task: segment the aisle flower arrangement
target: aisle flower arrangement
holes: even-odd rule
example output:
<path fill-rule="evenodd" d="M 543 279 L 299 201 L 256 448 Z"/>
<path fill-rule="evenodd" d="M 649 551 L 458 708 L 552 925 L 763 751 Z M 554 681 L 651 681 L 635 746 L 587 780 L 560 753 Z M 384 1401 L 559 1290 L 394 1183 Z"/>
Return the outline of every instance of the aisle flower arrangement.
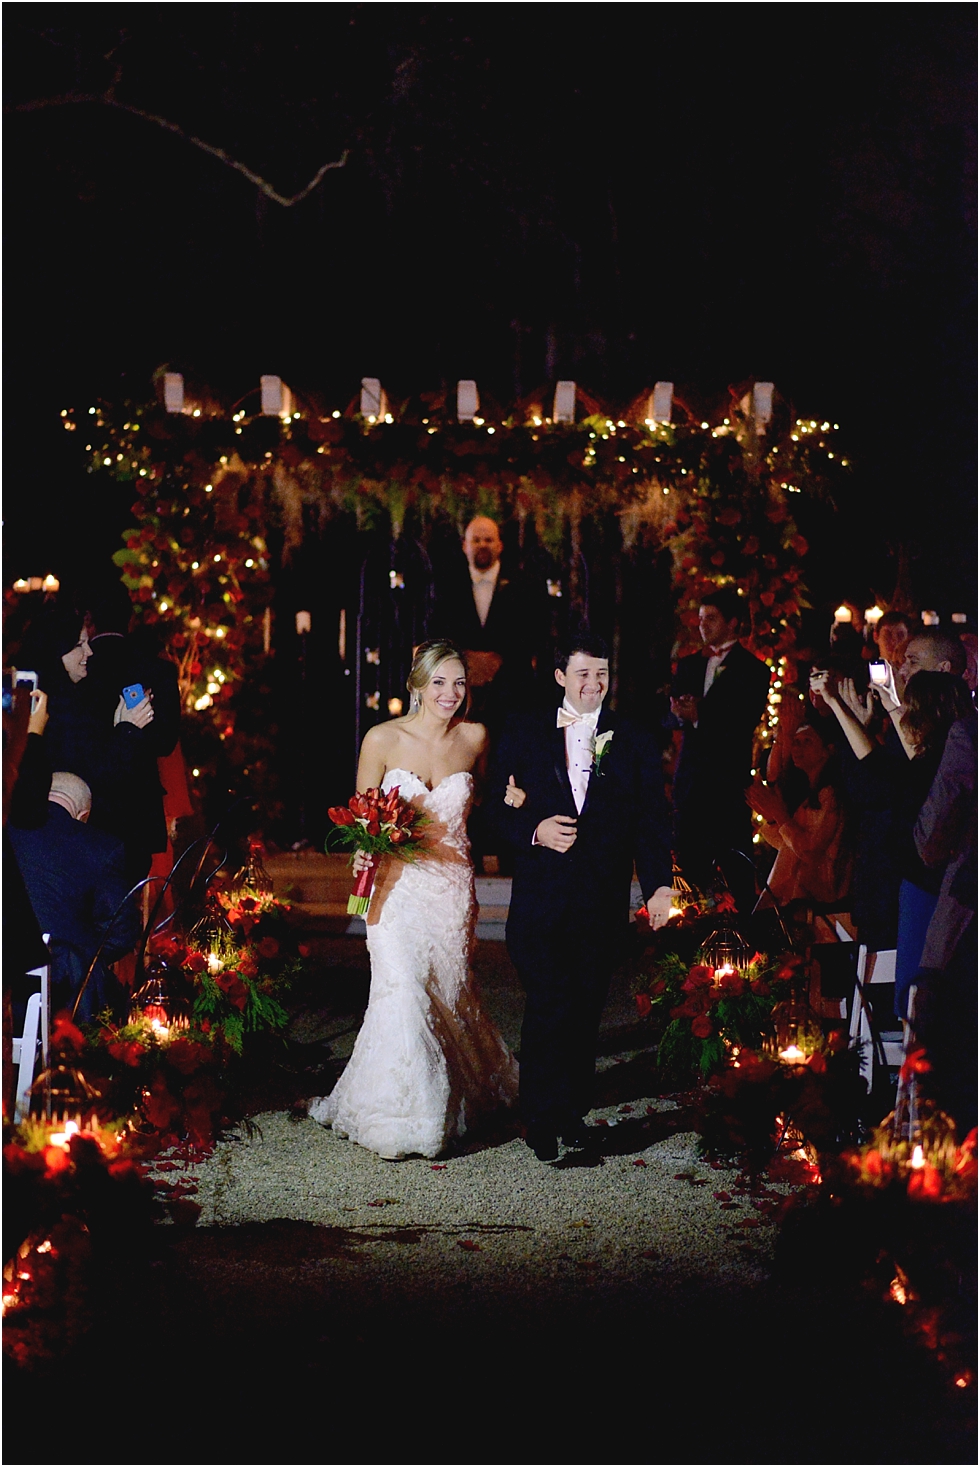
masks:
<path fill-rule="evenodd" d="M 775 1006 L 791 992 L 802 962 L 793 955 L 772 958 L 755 951 L 740 968 L 727 963 L 717 967 L 705 962 L 690 962 L 676 953 L 667 953 L 647 967 L 637 982 L 636 1003 L 640 1016 L 664 1025 L 657 1058 L 662 1071 L 697 1074 L 705 1077 L 725 1064 L 735 1051 L 759 1049 L 772 1032 L 772 1016 Z"/>

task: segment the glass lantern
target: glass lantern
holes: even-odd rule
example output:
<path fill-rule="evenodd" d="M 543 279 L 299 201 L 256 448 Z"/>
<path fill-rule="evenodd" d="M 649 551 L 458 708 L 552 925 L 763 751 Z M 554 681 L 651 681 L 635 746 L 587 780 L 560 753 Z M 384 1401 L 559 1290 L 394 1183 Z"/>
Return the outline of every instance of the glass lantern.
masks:
<path fill-rule="evenodd" d="M 793 996 L 777 1004 L 772 1013 L 773 1037 L 769 1045 L 773 1057 L 788 1065 L 803 1065 L 822 1047 L 823 1039 L 822 1028 L 803 998 Z"/>
<path fill-rule="evenodd" d="M 233 932 L 216 899 L 211 895 L 203 915 L 191 929 L 188 938 L 189 947 L 204 954 L 207 960 L 208 971 L 213 974 L 220 972 L 233 957 L 237 951 Z"/>
<path fill-rule="evenodd" d="M 274 884 L 263 863 L 264 847 L 259 839 L 251 836 L 248 843 L 248 853 L 245 862 L 236 874 L 232 882 L 229 895 L 236 902 L 245 896 L 257 899 L 274 896 Z"/>
<path fill-rule="evenodd" d="M 173 1036 L 175 1030 L 187 1029 L 189 1022 L 188 1005 L 179 992 L 184 982 L 182 973 L 175 970 L 159 958 L 153 958 L 147 966 L 145 982 L 132 995 L 129 1013 L 129 1023 L 147 1023 L 157 1041 L 164 1042 Z"/>
<path fill-rule="evenodd" d="M 723 976 L 735 973 L 746 974 L 750 965 L 753 951 L 748 943 L 735 928 L 727 925 L 713 930 L 698 952 L 697 961 L 714 969 L 716 980 Z"/>

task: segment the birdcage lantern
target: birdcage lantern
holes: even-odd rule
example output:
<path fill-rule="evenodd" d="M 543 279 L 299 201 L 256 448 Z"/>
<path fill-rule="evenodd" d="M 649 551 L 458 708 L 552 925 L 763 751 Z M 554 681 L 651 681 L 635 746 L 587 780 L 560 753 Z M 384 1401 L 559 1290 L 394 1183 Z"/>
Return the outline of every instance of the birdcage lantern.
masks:
<path fill-rule="evenodd" d="M 732 974 L 747 974 L 752 958 L 752 948 L 734 927 L 726 924 L 712 932 L 701 947 L 698 956 L 698 961 L 714 970 L 716 984 Z"/>
<path fill-rule="evenodd" d="M 180 1031 L 189 1028 L 189 1005 L 180 990 L 184 982 L 182 974 L 159 957 L 153 957 L 147 965 L 145 982 L 132 994 L 129 1013 L 129 1022 L 148 1026 L 154 1038 L 161 1043 L 166 1043 Z"/>
<path fill-rule="evenodd" d="M 190 931 L 187 943 L 192 950 L 202 953 L 207 961 L 207 971 L 213 975 L 221 971 L 237 952 L 233 932 L 216 899 L 210 896 L 204 913 Z"/>
<path fill-rule="evenodd" d="M 233 901 L 237 901 L 244 897 L 256 899 L 274 896 L 274 883 L 263 862 L 264 848 L 262 843 L 257 837 L 250 837 L 248 844 L 248 851 L 245 861 L 234 877 L 229 894 Z"/>

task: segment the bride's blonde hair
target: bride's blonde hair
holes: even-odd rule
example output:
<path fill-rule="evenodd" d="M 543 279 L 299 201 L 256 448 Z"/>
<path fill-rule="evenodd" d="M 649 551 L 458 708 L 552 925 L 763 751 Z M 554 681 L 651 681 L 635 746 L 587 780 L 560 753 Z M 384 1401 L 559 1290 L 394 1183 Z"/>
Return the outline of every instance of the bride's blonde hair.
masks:
<path fill-rule="evenodd" d="M 463 717 L 469 709 L 468 671 L 464 654 L 456 645 L 445 639 L 434 639 L 420 644 L 416 649 L 411 669 L 406 684 L 410 699 L 409 712 L 417 712 L 421 706 L 421 692 L 430 682 L 440 664 L 450 659 L 460 661 L 467 677 L 467 693 L 462 709 Z"/>

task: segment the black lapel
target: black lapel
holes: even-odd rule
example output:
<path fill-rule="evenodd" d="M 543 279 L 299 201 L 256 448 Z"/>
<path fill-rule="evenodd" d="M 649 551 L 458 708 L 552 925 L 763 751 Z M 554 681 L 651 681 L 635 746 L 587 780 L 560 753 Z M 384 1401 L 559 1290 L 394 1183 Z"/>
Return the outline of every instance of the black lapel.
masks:
<path fill-rule="evenodd" d="M 556 727 L 552 730 L 554 765 L 556 776 L 570 806 L 574 811 L 575 807 L 574 797 L 568 775 L 565 738 L 565 730 Z"/>
<path fill-rule="evenodd" d="M 596 738 L 600 734 L 614 727 L 614 716 L 603 702 L 598 718 L 595 732 Z M 595 765 L 590 772 L 582 814 L 584 814 L 588 806 L 596 784 Z M 603 774 L 598 778 L 605 778 Z"/>

